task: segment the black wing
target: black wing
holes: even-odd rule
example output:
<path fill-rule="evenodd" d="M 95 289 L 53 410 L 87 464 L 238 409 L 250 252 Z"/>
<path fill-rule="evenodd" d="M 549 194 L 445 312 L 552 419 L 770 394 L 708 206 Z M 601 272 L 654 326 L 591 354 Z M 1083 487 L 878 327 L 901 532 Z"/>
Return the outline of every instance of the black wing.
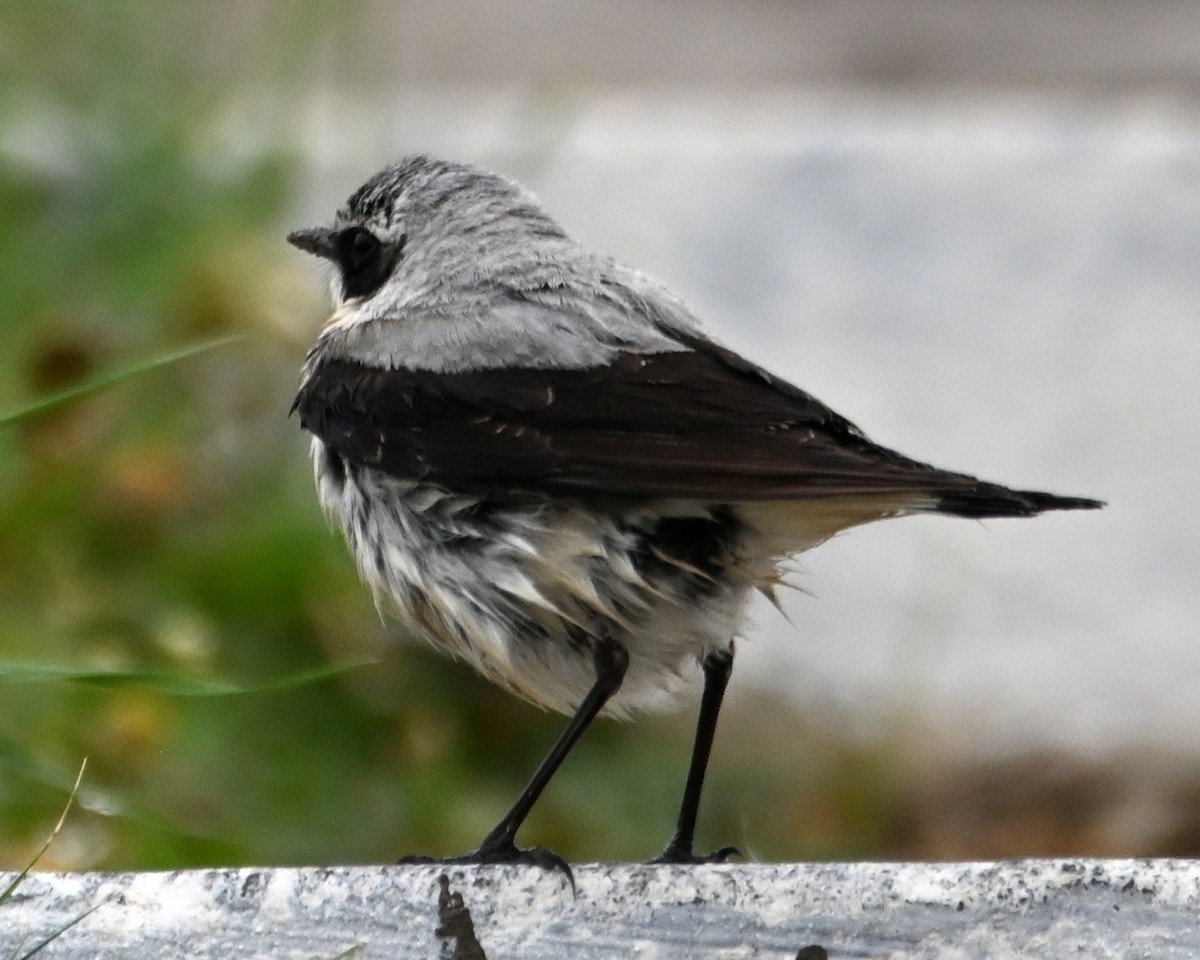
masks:
<path fill-rule="evenodd" d="M 686 351 L 651 354 L 620 353 L 611 365 L 589 369 L 497 369 L 449 374 L 378 368 L 341 358 L 316 361 L 294 402 L 303 426 L 349 462 L 464 492 L 487 494 L 524 490 L 566 494 L 728 500 L 792 499 L 873 495 L 907 498 L 920 493 L 932 494 L 931 508 L 967 515 L 1025 515 L 1045 509 L 1098 506 L 1095 501 L 1010 490 L 913 461 L 867 440 L 854 425 L 812 397 L 724 349 L 699 340 Z"/>

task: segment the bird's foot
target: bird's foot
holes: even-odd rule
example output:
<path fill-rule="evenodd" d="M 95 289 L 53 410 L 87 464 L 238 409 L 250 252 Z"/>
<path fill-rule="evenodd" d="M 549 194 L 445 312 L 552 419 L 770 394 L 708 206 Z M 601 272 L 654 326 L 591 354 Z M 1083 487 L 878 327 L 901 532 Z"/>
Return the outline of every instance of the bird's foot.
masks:
<path fill-rule="evenodd" d="M 690 843 L 683 843 L 673 839 L 660 856 L 648 862 L 652 864 L 713 864 L 725 863 L 732 857 L 743 857 L 742 852 L 736 847 L 730 846 L 724 847 L 714 852 L 704 855 L 694 853 Z"/>
<path fill-rule="evenodd" d="M 512 840 L 496 841 L 486 841 L 476 850 L 460 856 L 444 858 L 417 855 L 404 857 L 396 862 L 400 864 L 419 864 L 476 865 L 509 864 L 533 866 L 548 870 L 562 872 L 575 891 L 575 882 L 570 866 L 561 856 L 544 847 L 517 848 Z"/>

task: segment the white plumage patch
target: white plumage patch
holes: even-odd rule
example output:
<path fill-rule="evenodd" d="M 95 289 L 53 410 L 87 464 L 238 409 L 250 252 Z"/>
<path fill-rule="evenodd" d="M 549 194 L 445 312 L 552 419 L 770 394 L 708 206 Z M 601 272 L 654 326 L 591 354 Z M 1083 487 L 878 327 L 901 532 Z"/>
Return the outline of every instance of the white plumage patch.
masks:
<path fill-rule="evenodd" d="M 628 649 L 631 664 L 622 686 L 605 711 L 614 716 L 667 707 L 693 666 L 711 651 L 729 646 L 754 583 L 735 572 L 718 583 L 685 565 L 643 563 L 638 556 L 651 515 L 643 504 L 637 511 L 604 513 L 564 501 L 531 501 L 483 509 L 479 503 L 363 468 L 334 466 L 323 443 L 314 439 L 312 454 L 322 508 L 344 534 L 361 573 L 381 608 L 431 644 L 466 661 L 494 681 L 538 705 L 565 713 L 573 713 L 596 679 L 590 643 L 607 633 Z M 688 592 L 700 580 L 705 589 Z"/>

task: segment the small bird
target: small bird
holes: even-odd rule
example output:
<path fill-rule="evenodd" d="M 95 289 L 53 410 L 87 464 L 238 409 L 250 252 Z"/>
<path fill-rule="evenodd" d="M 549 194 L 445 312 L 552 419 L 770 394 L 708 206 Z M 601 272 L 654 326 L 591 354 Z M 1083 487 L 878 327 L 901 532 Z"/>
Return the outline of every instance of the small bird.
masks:
<path fill-rule="evenodd" d="M 699 664 L 704 684 L 694 746 L 675 833 L 658 860 L 675 863 L 721 862 L 737 851 L 730 846 L 704 855 L 693 850 L 700 794 L 740 624 L 753 593 L 775 594 L 784 561 L 851 526 L 921 512 L 982 519 L 1101 507 L 1097 500 L 1012 489 L 927 465 L 873 443 L 856 426 L 810 395 L 712 341 L 679 296 L 639 272 L 580 246 L 519 184 L 475 166 L 414 154 L 367 180 L 327 226 L 294 231 L 288 242 L 333 264 L 334 311 L 307 356 L 293 411 L 310 434 L 319 503 L 343 534 L 380 611 L 521 698 L 571 718 L 515 803 L 477 849 L 453 862 L 522 862 L 569 870 L 561 858 L 544 848 L 518 849 L 515 835 L 566 755 L 599 713 L 619 717 L 666 706 Z"/>

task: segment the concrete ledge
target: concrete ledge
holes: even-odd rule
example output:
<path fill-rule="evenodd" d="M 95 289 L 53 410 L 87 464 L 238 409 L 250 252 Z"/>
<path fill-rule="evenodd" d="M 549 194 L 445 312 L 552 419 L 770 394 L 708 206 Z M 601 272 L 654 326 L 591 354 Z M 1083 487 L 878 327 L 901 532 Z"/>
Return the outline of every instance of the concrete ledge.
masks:
<path fill-rule="evenodd" d="M 420 866 L 194 870 L 163 873 L 32 874 L 0 912 L 0 957 L 16 956 L 88 910 L 100 906 L 40 952 L 39 958 L 251 958 L 333 960 L 338 957 L 467 960 L 640 958 L 706 960 L 755 957 L 793 960 L 803 948 L 819 944 L 832 957 L 974 958 L 1067 957 L 1161 960 L 1200 956 L 1200 862 L 1177 860 L 1034 860 L 999 863 L 929 864 L 900 863 L 766 864 L 681 867 L 599 864 L 576 867 L 577 896 L 562 876 L 535 869 Z"/>

